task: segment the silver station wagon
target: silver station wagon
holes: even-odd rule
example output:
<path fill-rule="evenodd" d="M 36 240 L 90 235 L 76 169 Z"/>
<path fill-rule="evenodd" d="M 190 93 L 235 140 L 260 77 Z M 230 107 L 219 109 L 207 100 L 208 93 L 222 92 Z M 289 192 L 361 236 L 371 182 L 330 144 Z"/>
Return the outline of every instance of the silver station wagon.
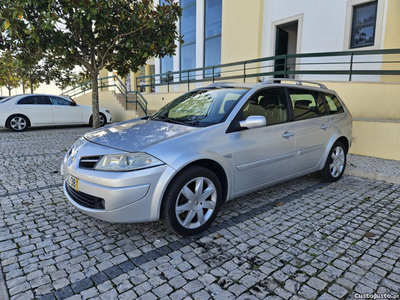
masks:
<path fill-rule="evenodd" d="M 352 129 L 352 116 L 338 95 L 321 84 L 310 82 L 273 79 L 260 84 L 218 83 L 186 93 L 168 104 L 153 115 L 108 126 L 89 133 L 77 141 L 66 155 L 61 167 L 64 178 L 64 191 L 67 198 L 77 209 L 93 217 L 110 222 L 131 223 L 157 221 L 161 219 L 168 228 L 180 235 L 195 235 L 206 229 L 214 220 L 222 203 L 257 190 L 316 171 L 324 180 L 335 181 L 341 178 L 346 165 L 346 155 L 351 145 Z"/>

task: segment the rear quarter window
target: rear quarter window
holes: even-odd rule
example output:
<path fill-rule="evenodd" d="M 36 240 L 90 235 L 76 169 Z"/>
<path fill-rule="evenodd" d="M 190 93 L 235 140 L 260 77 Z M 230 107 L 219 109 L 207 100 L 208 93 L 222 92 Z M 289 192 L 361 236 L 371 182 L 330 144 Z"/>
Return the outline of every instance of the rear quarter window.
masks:
<path fill-rule="evenodd" d="M 330 114 L 335 114 L 344 112 L 343 106 L 342 105 L 338 98 L 335 95 L 323 93 L 327 104 L 328 109 Z"/>

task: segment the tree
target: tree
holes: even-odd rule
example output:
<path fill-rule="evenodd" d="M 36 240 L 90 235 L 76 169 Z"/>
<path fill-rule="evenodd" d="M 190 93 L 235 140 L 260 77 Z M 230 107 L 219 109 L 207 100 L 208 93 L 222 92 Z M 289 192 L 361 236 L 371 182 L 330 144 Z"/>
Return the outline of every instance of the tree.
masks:
<path fill-rule="evenodd" d="M 6 46 L 13 43 L 23 51 L 22 47 L 39 48 L 48 61 L 69 62 L 82 67 L 90 75 L 91 81 L 94 128 L 99 127 L 98 81 L 99 70 L 105 68 L 111 71 L 116 70 L 122 77 L 126 76 L 130 70 L 136 72 L 140 66 L 144 65 L 149 57 L 163 57 L 167 55 L 173 55 L 177 46 L 175 41 L 181 38 L 177 29 L 176 22 L 181 15 L 181 8 L 171 0 L 167 0 L 169 5 L 165 5 L 153 7 L 153 0 L 5 0 L 0 3 L 0 15 L 4 21 L 2 39 Z"/>
<path fill-rule="evenodd" d="M 1 53 L 0 60 L 0 86 L 4 86 L 8 89 L 9 93 L 9 96 L 11 96 L 11 90 L 14 88 L 18 87 L 20 84 L 20 79 L 18 76 L 18 66 L 15 59 L 12 55 L 11 51 L 4 51 Z"/>

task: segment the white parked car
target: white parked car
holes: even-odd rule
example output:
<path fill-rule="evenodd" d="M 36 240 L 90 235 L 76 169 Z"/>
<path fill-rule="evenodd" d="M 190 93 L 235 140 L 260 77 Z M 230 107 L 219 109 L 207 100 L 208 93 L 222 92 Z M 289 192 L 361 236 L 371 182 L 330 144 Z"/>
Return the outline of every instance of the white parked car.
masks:
<path fill-rule="evenodd" d="M 28 95 L 19 95 L 13 96 L 0 100 L 0 127 L 6 127 L 16 131 L 23 131 L 29 127 L 56 125 L 65 125 L 92 124 L 92 106 L 77 105 L 70 97 L 40 94 L 30 94 Z M 102 126 L 110 122 L 112 118 L 110 111 L 100 108 L 100 125 Z"/>

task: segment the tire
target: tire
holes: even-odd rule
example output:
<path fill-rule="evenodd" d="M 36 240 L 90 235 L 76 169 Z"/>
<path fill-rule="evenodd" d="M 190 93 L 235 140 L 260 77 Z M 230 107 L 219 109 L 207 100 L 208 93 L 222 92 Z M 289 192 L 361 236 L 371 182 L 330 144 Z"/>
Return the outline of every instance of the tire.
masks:
<path fill-rule="evenodd" d="M 330 182 L 334 182 L 340 179 L 344 172 L 346 166 L 347 158 L 347 149 L 343 143 L 337 140 L 332 147 L 330 151 L 326 161 L 323 169 L 318 172 L 319 177 L 326 181 Z"/>
<path fill-rule="evenodd" d="M 168 229 L 181 236 L 190 236 L 199 234 L 211 225 L 218 213 L 222 200 L 222 188 L 218 177 L 210 170 L 201 166 L 190 166 L 179 173 L 173 180 L 168 187 L 163 199 L 161 214 L 161 219 Z M 198 192 L 202 190 L 201 194 Z"/>
<path fill-rule="evenodd" d="M 7 122 L 6 126 L 10 129 L 17 132 L 21 132 L 26 130 L 29 126 L 29 119 L 26 117 L 22 115 L 13 115 L 15 116 L 11 116 L 7 121 Z"/>
<path fill-rule="evenodd" d="M 100 115 L 100 127 L 102 127 L 106 125 L 107 124 L 107 120 L 106 116 L 102 113 L 98 114 Z M 89 122 L 89 126 L 93 126 L 93 116 L 91 116 Z"/>

